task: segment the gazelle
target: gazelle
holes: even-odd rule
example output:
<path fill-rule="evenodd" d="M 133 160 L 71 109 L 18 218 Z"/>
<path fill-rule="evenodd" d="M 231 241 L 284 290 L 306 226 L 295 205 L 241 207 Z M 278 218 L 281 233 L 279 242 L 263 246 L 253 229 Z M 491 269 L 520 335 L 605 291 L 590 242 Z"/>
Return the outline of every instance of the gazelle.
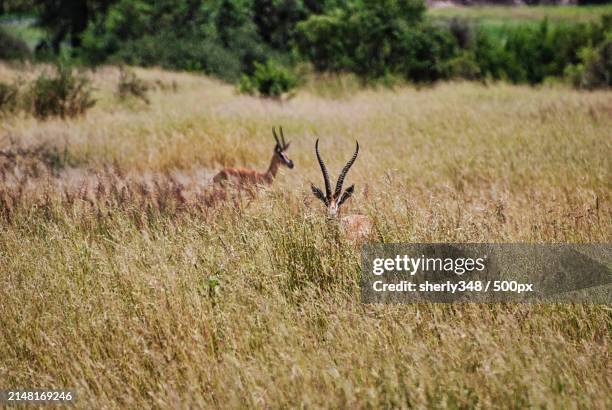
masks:
<path fill-rule="evenodd" d="M 359 151 L 359 145 L 356 140 L 356 148 L 352 157 L 343 168 L 339 176 L 333 194 L 332 191 L 328 171 L 320 154 L 318 146 L 319 140 L 317 139 L 315 146 L 316 155 L 323 175 L 325 187 L 325 194 L 317 187 L 311 183 L 311 189 L 314 195 L 324 203 L 327 209 L 328 216 L 339 221 L 342 228 L 349 239 L 356 240 L 364 239 L 369 236 L 372 230 L 372 222 L 368 216 L 355 214 L 340 217 L 340 208 L 351 196 L 354 192 L 354 184 L 342 191 L 345 177 L 356 159 Z"/>
<path fill-rule="evenodd" d="M 238 187 L 242 187 L 258 185 L 270 185 L 277 173 L 280 166 L 283 165 L 291 169 L 294 167 L 293 161 L 287 157 L 286 152 L 291 142 L 285 142 L 282 126 L 280 128 L 280 141 L 274 127 L 272 130 L 276 143 L 270 164 L 268 168 L 265 172 L 260 172 L 252 169 L 242 168 L 226 168 L 222 170 L 213 177 L 213 183 L 221 183 L 230 182 L 235 183 Z"/>

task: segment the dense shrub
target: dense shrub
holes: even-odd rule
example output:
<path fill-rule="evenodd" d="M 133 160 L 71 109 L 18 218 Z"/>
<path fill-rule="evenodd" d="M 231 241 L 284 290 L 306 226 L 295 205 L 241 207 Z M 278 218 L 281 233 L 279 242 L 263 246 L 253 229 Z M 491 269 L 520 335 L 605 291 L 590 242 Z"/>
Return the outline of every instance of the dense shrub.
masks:
<path fill-rule="evenodd" d="M 105 61 L 117 61 L 129 64 L 146 66 L 157 65 L 167 68 L 205 72 L 231 82 L 238 81 L 243 73 L 252 74 L 255 69 L 255 63 L 262 63 L 273 57 L 277 57 L 271 46 L 262 40 L 258 32 L 258 28 L 253 20 L 252 1 L 235 1 L 225 0 L 197 5 L 193 2 L 157 2 L 121 0 L 109 8 L 108 12 L 92 22 L 84 33 L 80 55 L 84 61 L 95 64 Z"/>
<path fill-rule="evenodd" d="M 569 67 L 581 62 L 580 50 L 595 44 L 600 44 L 604 39 L 609 26 L 605 19 L 601 23 L 595 24 L 576 23 L 572 24 L 562 23 L 552 24 L 545 20 L 538 25 L 528 24 L 504 26 L 496 29 L 481 27 L 476 34 L 473 49 L 474 59 L 480 70 L 480 75 L 497 79 L 506 79 L 515 83 L 524 83 L 537 84 L 549 77 L 562 77 Z"/>
<path fill-rule="evenodd" d="M 311 61 L 314 67 L 319 71 L 333 71 L 350 70 L 352 63 L 348 42 L 346 40 L 346 33 L 347 29 L 341 20 L 343 16 L 341 11 L 337 11 L 331 15 L 315 15 L 297 25 L 298 34 L 296 39 L 298 47 L 301 53 L 307 60 Z"/>
<path fill-rule="evenodd" d="M 597 34 L 593 32 L 592 27 L 586 24 L 558 24 L 554 25 L 545 20 L 539 26 L 523 25 L 506 29 L 504 33 L 505 46 L 504 50 L 509 56 L 505 59 L 510 62 L 505 70 L 510 80 L 514 82 L 527 82 L 533 84 L 542 82 L 546 77 L 563 75 L 564 67 L 578 60 L 578 50 L 596 40 Z"/>
<path fill-rule="evenodd" d="M 565 73 L 575 87 L 588 89 L 599 88 L 607 88 L 612 87 L 612 37 L 604 42 L 596 49 L 589 47 L 582 48 L 580 55 L 582 61 L 575 65 L 567 66 Z"/>
<path fill-rule="evenodd" d="M 158 65 L 164 68 L 194 71 L 201 71 L 208 74 L 215 75 L 227 81 L 235 81 L 239 78 L 242 71 L 240 57 L 215 41 L 207 40 L 199 40 L 195 38 L 182 39 L 171 33 L 161 33 L 163 34 L 142 37 L 125 43 L 120 50 L 116 53 L 115 58 L 130 65 L 149 66 Z"/>
<path fill-rule="evenodd" d="M 297 77 L 288 70 L 269 61 L 265 64 L 255 63 L 255 73 L 251 76 L 244 75 L 241 80 L 239 87 L 241 92 L 251 94 L 256 94 L 263 97 L 268 97 L 279 98 L 284 94 L 290 91 L 298 85 Z"/>
<path fill-rule="evenodd" d="M 566 73 L 574 78 L 602 78 L 601 71 L 607 69 L 598 50 L 612 30 L 612 17 L 608 16 L 599 23 L 514 21 L 508 24 L 460 19 L 426 19 L 424 0 L 218 0 L 205 2 L 188 0 L 91 0 L 72 8 L 72 1 L 60 0 L 54 2 L 37 2 L 39 23 L 48 29 L 50 49 L 56 51 L 68 37 L 72 46 L 71 53 L 85 63 L 115 62 L 146 66 L 158 65 L 170 69 L 201 71 L 231 82 L 242 80 L 243 89 L 276 93 L 279 82 L 254 83 L 258 66 L 260 76 L 270 60 L 287 67 L 307 61 L 319 72 L 350 72 L 367 81 L 402 78 L 415 82 L 430 82 L 445 78 L 502 79 L 517 83 L 538 84 L 550 77 L 561 77 Z M 599 80 L 588 83 L 602 84 Z M 0 47 L 1 53 L 8 47 Z"/>
<path fill-rule="evenodd" d="M 0 60 L 23 60 L 27 59 L 31 57 L 31 53 L 26 43 L 20 39 L 17 38 L 8 33 L 0 26 Z"/>
<path fill-rule="evenodd" d="M 397 63 L 398 71 L 407 79 L 416 82 L 430 82 L 448 77 L 448 61 L 457 56 L 457 50 L 456 43 L 448 30 L 430 25 L 423 25 L 420 29 L 406 30 L 398 54 Z"/>
<path fill-rule="evenodd" d="M 357 0 L 343 3 L 343 7 L 336 7 L 325 16 L 313 16 L 297 25 L 296 43 L 301 54 L 313 63 L 318 70 L 351 71 L 363 76 L 372 78 L 383 77 L 392 72 L 415 73 L 416 77 L 422 75 L 420 64 L 437 69 L 436 64 L 428 54 L 434 54 L 442 49 L 433 43 L 435 50 L 429 52 L 424 49 L 432 44 L 428 36 L 420 36 L 425 31 L 422 27 L 424 6 L 420 0 Z M 437 72 L 423 76 L 425 80 L 437 77 Z M 417 56 L 426 62 L 414 61 Z M 433 30 L 432 26 L 426 30 Z"/>
<path fill-rule="evenodd" d="M 252 0 L 252 4 L 251 8 L 253 17 L 253 21 L 257 28 L 258 33 L 264 42 L 276 49 L 286 50 L 289 46 L 294 36 L 295 27 L 298 22 L 303 20 L 308 16 L 309 12 L 306 2 L 298 0 Z"/>
<path fill-rule="evenodd" d="M 470 80 L 476 80 L 482 77 L 480 68 L 473 53 L 468 51 L 461 54 L 449 60 L 447 64 L 447 73 L 450 78 L 458 78 Z"/>
<path fill-rule="evenodd" d="M 603 42 L 610 25 L 610 18 L 604 18 L 601 23 L 551 23 L 545 20 L 538 24 L 530 23 L 503 25 L 486 25 L 474 26 L 465 20 L 453 19 L 433 23 L 422 20 L 422 12 L 414 2 L 389 0 L 382 2 L 357 1 L 344 3 L 344 7 L 338 7 L 322 15 L 314 15 L 297 25 L 296 45 L 302 56 L 312 62 L 317 71 L 350 71 L 366 78 L 379 78 L 399 74 L 413 82 L 428 82 L 446 78 L 479 79 L 483 78 L 504 79 L 517 83 L 537 84 L 549 77 L 561 77 L 568 65 L 580 63 L 579 49 Z M 593 63 L 593 67 L 605 65 Z"/>
<path fill-rule="evenodd" d="M 90 23 L 82 35 L 82 42 L 80 52 L 82 57 L 89 63 L 96 64 L 103 62 L 108 58 L 118 52 L 124 43 L 128 43 L 132 40 L 139 38 L 147 33 L 147 29 L 151 24 L 151 6 L 146 2 L 139 0 L 134 1 L 128 0 L 121 0 L 108 9 L 107 13 L 99 15 L 94 21 Z"/>
<path fill-rule="evenodd" d="M 55 68 L 51 74 L 45 72 L 41 73 L 35 81 L 29 87 L 27 98 L 28 105 L 33 115 L 42 119 L 52 116 L 58 116 L 62 118 L 76 116 L 84 113 L 96 103 L 91 96 L 92 89 L 89 80 L 83 75 L 75 74 L 71 68 L 65 65 L 59 64 Z"/>

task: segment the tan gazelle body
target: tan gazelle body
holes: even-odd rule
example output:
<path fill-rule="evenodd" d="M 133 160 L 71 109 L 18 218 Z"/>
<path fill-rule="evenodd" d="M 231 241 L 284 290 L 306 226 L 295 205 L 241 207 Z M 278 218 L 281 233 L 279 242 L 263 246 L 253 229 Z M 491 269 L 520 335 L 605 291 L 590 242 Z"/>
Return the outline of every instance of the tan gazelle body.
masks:
<path fill-rule="evenodd" d="M 286 143 L 284 137 L 282 127 L 280 127 L 281 138 L 279 139 L 274 128 L 272 130 L 276 143 L 269 167 L 266 171 L 262 172 L 253 169 L 245 168 L 225 168 L 218 172 L 213 178 L 213 183 L 223 185 L 229 183 L 239 188 L 252 187 L 256 185 L 270 185 L 273 181 L 281 165 L 283 165 L 291 169 L 294 167 L 293 161 L 287 157 L 286 152 L 289 147 L 290 143 Z"/>

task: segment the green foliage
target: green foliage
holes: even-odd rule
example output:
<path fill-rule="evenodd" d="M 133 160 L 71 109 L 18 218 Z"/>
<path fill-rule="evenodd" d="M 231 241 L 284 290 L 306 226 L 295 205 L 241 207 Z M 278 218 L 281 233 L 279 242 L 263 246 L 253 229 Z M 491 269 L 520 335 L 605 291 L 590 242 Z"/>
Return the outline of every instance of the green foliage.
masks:
<path fill-rule="evenodd" d="M 474 59 L 480 69 L 481 75 L 497 79 L 506 79 L 516 83 L 524 83 L 537 84 L 550 77 L 562 77 L 569 66 L 577 64 L 581 61 L 580 50 L 591 45 L 601 43 L 605 37 L 607 24 L 604 19 L 600 24 L 567 24 L 563 23 L 553 24 L 545 20 L 538 25 L 528 24 L 509 26 L 494 29 L 481 27 L 477 32 L 473 48 Z"/>
<path fill-rule="evenodd" d="M 110 60 L 129 64 L 146 66 L 159 65 L 165 68 L 200 71 L 217 76 L 228 81 L 238 81 L 242 73 L 253 74 L 256 62 L 262 63 L 274 55 L 271 47 L 260 38 L 253 18 L 251 1 L 225 1 L 207 3 L 199 6 L 189 1 L 176 2 L 164 1 L 158 2 L 121 0 L 89 25 L 83 36 L 83 45 L 79 51 L 84 61 L 95 64 Z"/>
<path fill-rule="evenodd" d="M 9 84 L 0 82 L 0 114 L 5 114 L 14 112 L 16 110 L 18 101 L 18 88 L 16 84 Z"/>
<path fill-rule="evenodd" d="M 219 38 L 223 44 L 227 46 L 229 45 L 236 30 L 249 24 L 252 17 L 248 6 L 246 2 L 233 0 L 222 0 L 214 17 L 214 25 L 216 28 Z"/>
<path fill-rule="evenodd" d="M 295 75 L 285 68 L 269 61 L 265 64 L 255 63 L 255 73 L 251 76 L 244 75 L 240 82 L 239 89 L 242 93 L 255 94 L 264 97 L 280 98 L 284 94 L 290 91 L 297 86 L 298 81 Z"/>
<path fill-rule="evenodd" d="M 62 118 L 68 117 L 72 117 L 83 114 L 96 103 L 91 96 L 92 89 L 89 81 L 84 75 L 74 74 L 72 68 L 62 64 L 58 64 L 52 73 L 43 72 L 38 77 L 29 87 L 27 98 L 27 104 L 35 116 L 42 119 L 52 116 L 58 116 Z"/>
<path fill-rule="evenodd" d="M 326 16 L 312 16 L 307 20 L 297 25 L 297 45 L 301 54 L 312 62 L 318 70 L 352 71 L 364 77 L 383 77 L 390 71 L 394 71 L 404 58 L 403 53 L 406 49 L 405 44 L 406 38 L 414 31 L 414 27 L 423 21 L 424 6 L 421 1 L 393 0 L 376 1 L 368 0 L 358 0 L 344 3 L 341 7 L 334 8 Z"/>
<path fill-rule="evenodd" d="M 397 66 L 400 73 L 407 79 L 416 82 L 430 82 L 445 78 L 447 77 L 447 61 L 457 55 L 456 44 L 451 34 L 447 29 L 436 27 L 432 25 L 425 25 L 417 30 L 407 30 L 402 41 L 402 47 L 397 60 Z"/>
<path fill-rule="evenodd" d="M 449 78 L 458 78 L 470 80 L 476 80 L 481 78 L 481 73 L 480 68 L 473 53 L 468 51 L 448 61 L 447 65 Z"/>
<path fill-rule="evenodd" d="M 266 43 L 276 49 L 287 49 L 294 36 L 294 31 L 297 23 L 307 17 L 307 10 L 302 0 L 252 0 L 253 21 L 257 28 L 257 32 Z"/>
<path fill-rule="evenodd" d="M 576 7 L 532 9 L 536 14 L 525 17 L 514 8 L 491 8 L 428 12 L 434 18 L 426 18 L 424 0 L 217 0 L 205 2 L 187 0 L 87 0 L 72 8 L 71 0 L 48 2 L 33 0 L 26 8 L 36 12 L 39 22 L 49 33 L 46 50 L 59 54 L 60 45 L 71 41 L 70 55 L 85 63 L 98 64 L 109 62 L 204 72 L 230 82 L 241 81 L 243 90 L 258 90 L 260 85 L 253 84 L 256 68 L 271 60 L 287 66 L 295 66 L 302 62 L 308 63 L 318 72 L 346 72 L 355 74 L 367 82 L 378 82 L 398 78 L 414 82 L 431 82 L 447 78 L 484 79 L 502 79 L 517 83 L 539 84 L 548 78 L 558 78 L 587 66 L 579 51 L 589 47 L 596 51 L 611 30 L 612 17 L 604 15 L 599 24 L 593 20 L 608 9 L 601 7 L 591 13 Z M 607 69 L 593 57 L 589 67 L 593 73 Z M 16 45 L 0 47 L 0 59 L 5 50 L 22 48 Z M 279 92 L 274 86 L 261 94 Z M 0 32 L 0 46 L 6 36 Z M 588 81 L 596 85 L 602 81 Z"/>
<path fill-rule="evenodd" d="M 149 66 L 158 65 L 164 68 L 173 69 L 179 69 L 191 71 L 199 71 L 217 76 L 228 81 L 234 81 L 240 77 L 241 69 L 241 64 L 239 56 L 227 49 L 217 42 L 208 40 L 200 41 L 194 38 L 181 39 L 172 34 L 166 34 L 147 36 L 127 42 L 116 55 L 116 59 L 131 65 Z"/>
<path fill-rule="evenodd" d="M 575 87 L 588 89 L 599 88 L 608 88 L 612 87 L 612 37 L 604 42 L 596 49 L 589 47 L 583 48 L 580 53 L 581 62 L 575 65 L 567 66 L 565 73 Z"/>
<path fill-rule="evenodd" d="M 452 19 L 432 24 L 423 20 L 417 3 L 395 1 L 379 2 L 346 2 L 344 8 L 338 7 L 323 15 L 312 16 L 307 20 L 298 24 L 296 44 L 302 56 L 312 62 L 317 71 L 350 71 L 366 78 L 384 78 L 392 74 L 401 74 L 404 78 L 416 82 L 429 82 L 446 78 L 480 79 L 486 77 L 497 79 L 506 79 L 516 83 L 540 84 L 545 78 L 562 76 L 566 67 L 580 61 L 579 50 L 588 45 L 601 43 L 610 27 L 609 18 L 604 17 L 601 23 L 551 23 L 545 20 L 538 24 L 519 24 L 499 26 L 475 26 L 467 20 Z"/>
<path fill-rule="evenodd" d="M 82 36 L 82 47 L 80 51 L 82 56 L 91 63 L 97 64 L 102 62 L 108 57 L 119 51 L 123 42 L 129 41 L 140 37 L 151 23 L 151 8 L 146 2 L 138 0 L 134 1 L 128 0 L 122 0 L 110 8 L 106 14 L 99 17 L 87 27 Z"/>
<path fill-rule="evenodd" d="M 23 60 L 27 59 L 31 57 L 31 53 L 26 43 L 10 34 L 1 27 L 0 28 L 0 60 Z"/>
<path fill-rule="evenodd" d="M 117 0 L 83 0 L 79 1 L 69 0 L 56 0 L 52 1 L 42 0 L 31 0 L 33 10 L 37 16 L 38 21 L 38 25 L 46 29 L 50 36 L 49 41 L 41 43 L 46 48 L 50 48 L 57 55 L 63 42 L 67 39 L 72 47 L 77 48 L 81 46 L 82 39 L 82 35 L 90 22 L 97 16 L 106 12 L 111 4 Z"/>
<path fill-rule="evenodd" d="M 297 44 L 300 51 L 305 58 L 311 61 L 315 68 L 319 71 L 339 71 L 344 69 L 348 69 L 351 65 L 351 61 L 346 41 L 345 33 L 346 29 L 342 21 L 343 14 L 339 11 L 331 15 L 313 15 L 307 20 L 298 24 Z"/>

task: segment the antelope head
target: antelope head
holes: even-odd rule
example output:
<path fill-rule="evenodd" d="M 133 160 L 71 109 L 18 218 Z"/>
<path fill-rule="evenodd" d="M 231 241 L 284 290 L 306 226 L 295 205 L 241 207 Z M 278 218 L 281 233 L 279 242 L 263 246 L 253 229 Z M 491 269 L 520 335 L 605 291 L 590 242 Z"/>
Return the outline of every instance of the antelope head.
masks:
<path fill-rule="evenodd" d="M 272 130 L 276 143 L 274 150 L 274 155 L 277 161 L 291 169 L 294 167 L 293 161 L 287 157 L 286 152 L 290 145 L 290 142 L 286 143 L 283 132 L 282 127 L 280 127 L 280 132 L 281 138 L 279 139 L 277 135 L 274 126 Z"/>
<path fill-rule="evenodd" d="M 323 160 L 321 157 L 318 147 L 319 140 L 317 139 L 315 146 L 316 155 L 323 175 L 325 187 L 325 194 L 317 187 L 313 184 L 311 184 L 311 189 L 314 195 L 324 203 L 328 211 L 329 216 L 336 217 L 338 214 L 340 207 L 354 192 L 354 184 L 343 191 L 343 186 L 344 180 L 347 174 L 357 157 L 359 149 L 359 145 L 356 141 L 356 149 L 351 159 L 346 164 L 342 170 L 336 184 L 335 189 L 332 193 L 329 175 Z"/>

